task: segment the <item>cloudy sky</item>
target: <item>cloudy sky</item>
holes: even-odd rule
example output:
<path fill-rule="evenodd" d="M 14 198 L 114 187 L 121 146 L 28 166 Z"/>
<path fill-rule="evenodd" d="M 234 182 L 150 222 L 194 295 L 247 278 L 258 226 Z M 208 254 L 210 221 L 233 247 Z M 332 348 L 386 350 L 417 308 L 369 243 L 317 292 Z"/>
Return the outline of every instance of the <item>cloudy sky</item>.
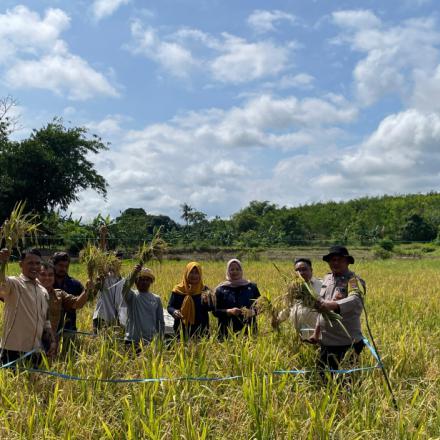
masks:
<path fill-rule="evenodd" d="M 289 206 L 327 200 L 342 200 L 368 195 L 421 192 L 439 189 L 440 151 L 440 18 L 436 0 L 341 1 L 313 0 L 150 0 L 0 0 L 0 96 L 11 95 L 17 99 L 22 129 L 14 135 L 19 138 L 50 121 L 55 116 L 62 116 L 67 124 L 85 126 L 111 144 L 110 150 L 94 158 L 97 168 L 110 184 L 107 201 L 91 191 L 81 194 L 81 201 L 71 206 L 73 214 L 87 219 L 100 213 L 115 215 L 129 207 L 143 207 L 147 212 L 167 214 L 178 220 L 182 202 L 210 215 L 226 217 L 256 199 Z"/>

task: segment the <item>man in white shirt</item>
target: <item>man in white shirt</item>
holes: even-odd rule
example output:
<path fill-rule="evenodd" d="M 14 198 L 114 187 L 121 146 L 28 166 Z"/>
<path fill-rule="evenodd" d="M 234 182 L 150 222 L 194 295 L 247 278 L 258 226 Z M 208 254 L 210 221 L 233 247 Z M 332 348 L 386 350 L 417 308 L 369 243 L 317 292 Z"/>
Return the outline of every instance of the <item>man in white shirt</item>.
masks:
<path fill-rule="evenodd" d="M 289 319 L 292 324 L 302 337 L 306 339 L 312 334 L 315 328 L 318 315 L 316 311 L 297 303 L 292 306 L 281 311 L 278 316 L 277 323 L 281 323 Z M 314 290 L 318 295 L 321 289 L 322 281 L 314 277 L 313 274 L 312 262 L 309 258 L 301 257 L 296 259 L 295 260 L 295 270 Z"/>

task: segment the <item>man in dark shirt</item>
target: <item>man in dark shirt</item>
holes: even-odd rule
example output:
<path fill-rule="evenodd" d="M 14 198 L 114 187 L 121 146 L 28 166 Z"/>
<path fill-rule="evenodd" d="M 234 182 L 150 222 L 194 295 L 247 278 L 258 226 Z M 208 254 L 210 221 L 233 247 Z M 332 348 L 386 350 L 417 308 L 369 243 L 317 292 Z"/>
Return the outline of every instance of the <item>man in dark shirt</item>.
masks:
<path fill-rule="evenodd" d="M 54 289 L 60 289 L 71 295 L 78 296 L 84 292 L 84 287 L 79 281 L 69 276 L 68 273 L 70 262 L 70 256 L 65 252 L 56 252 L 52 257 L 55 273 L 55 278 Z M 64 311 L 62 313 L 58 330 L 62 329 L 72 331 L 77 331 L 76 322 L 76 310 Z"/>

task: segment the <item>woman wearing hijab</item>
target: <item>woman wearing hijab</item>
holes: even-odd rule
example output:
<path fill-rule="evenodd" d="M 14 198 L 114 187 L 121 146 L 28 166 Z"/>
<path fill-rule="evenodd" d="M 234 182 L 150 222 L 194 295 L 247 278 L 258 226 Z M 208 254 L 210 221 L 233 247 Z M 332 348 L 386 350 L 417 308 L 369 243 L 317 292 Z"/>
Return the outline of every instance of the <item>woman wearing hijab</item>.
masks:
<path fill-rule="evenodd" d="M 232 259 L 227 263 L 226 276 L 226 280 L 218 285 L 215 292 L 216 302 L 216 307 L 213 313 L 218 319 L 219 327 L 219 334 L 221 338 L 227 337 L 229 331 L 240 332 L 244 327 L 249 332 L 254 332 L 257 330 L 256 321 L 256 310 L 254 307 L 254 302 L 260 295 L 257 285 L 243 278 L 243 271 L 241 262 L 237 259 Z"/>
<path fill-rule="evenodd" d="M 178 284 L 174 286 L 167 308 L 168 312 L 174 319 L 174 330 L 177 336 L 179 336 L 181 327 L 185 338 L 196 336 L 208 335 L 209 331 L 209 317 L 208 312 L 211 308 L 209 298 L 209 288 L 203 284 L 202 277 L 202 269 L 199 263 L 195 262 L 189 262 L 185 269 L 182 281 Z"/>

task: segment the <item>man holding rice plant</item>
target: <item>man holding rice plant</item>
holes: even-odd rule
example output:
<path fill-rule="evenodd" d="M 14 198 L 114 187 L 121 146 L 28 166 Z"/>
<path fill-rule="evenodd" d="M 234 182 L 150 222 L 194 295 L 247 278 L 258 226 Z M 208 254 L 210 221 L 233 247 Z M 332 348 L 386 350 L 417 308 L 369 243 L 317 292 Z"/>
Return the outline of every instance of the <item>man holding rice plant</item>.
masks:
<path fill-rule="evenodd" d="M 68 253 L 64 252 L 55 252 L 52 258 L 52 261 L 55 272 L 55 278 L 54 289 L 58 289 L 62 290 L 70 295 L 79 296 L 84 292 L 84 288 L 81 282 L 69 276 L 70 257 Z M 77 330 L 76 323 L 76 310 L 64 310 L 61 318 L 60 327 L 71 332 L 75 332 Z"/>
<path fill-rule="evenodd" d="M 4 365 L 20 358 L 24 353 L 43 348 L 43 339 L 48 341 L 49 350 L 48 355 L 56 354 L 56 340 L 51 328 L 49 317 L 48 293 L 37 279 L 41 264 L 41 253 L 35 250 L 21 252 L 20 261 L 21 274 L 17 276 L 0 277 L 0 297 L 5 301 L 4 316 L 4 326 L 1 344 L 1 354 L 0 363 Z M 9 249 L 1 249 L 0 254 L 0 264 L 5 265 L 9 259 L 10 253 Z M 41 357 L 37 351 L 31 358 L 32 365 L 37 366 Z"/>
<path fill-rule="evenodd" d="M 160 336 L 164 336 L 165 327 L 162 302 L 159 296 L 149 291 L 151 284 L 155 281 L 155 277 L 151 269 L 142 267 L 142 264 L 137 264 L 130 276 L 125 281 L 122 293 L 124 299 L 127 306 L 127 318 L 125 339 L 127 345 L 132 345 L 138 353 L 141 343 L 148 343 L 152 341 L 156 335 Z M 132 290 L 133 283 L 136 285 L 137 291 Z"/>
<path fill-rule="evenodd" d="M 331 321 L 325 318 L 323 312 L 319 316 L 315 330 L 309 342 L 320 343 L 320 352 L 319 367 L 336 370 L 347 352 L 353 348 L 355 358 L 360 354 L 364 346 L 361 325 L 361 315 L 363 308 L 363 297 L 366 287 L 365 282 L 349 269 L 349 265 L 354 263 L 354 259 L 344 246 L 332 246 L 323 258 L 329 265 L 331 272 L 324 277 L 319 298 L 316 305 L 319 311 L 332 311 L 342 316 L 340 322 Z"/>
<path fill-rule="evenodd" d="M 314 331 L 318 315 L 317 311 L 298 302 L 296 302 L 290 307 L 286 307 L 280 312 L 276 318 L 276 322 L 271 323 L 274 327 L 289 319 L 297 331 L 300 333 L 301 337 L 307 337 Z M 295 258 L 294 266 L 295 272 L 299 274 L 306 283 L 319 295 L 323 281 L 313 276 L 313 271 L 311 259 L 304 257 Z"/>
<path fill-rule="evenodd" d="M 93 329 L 96 334 L 100 329 L 114 325 L 121 325 L 125 326 L 127 317 L 126 307 L 122 295 L 122 291 L 124 283 L 119 272 L 109 268 L 108 272 L 104 275 L 102 275 L 99 284 L 98 298 L 93 315 Z M 113 254 L 115 258 L 121 261 L 123 256 L 122 252 L 117 252 Z"/>

